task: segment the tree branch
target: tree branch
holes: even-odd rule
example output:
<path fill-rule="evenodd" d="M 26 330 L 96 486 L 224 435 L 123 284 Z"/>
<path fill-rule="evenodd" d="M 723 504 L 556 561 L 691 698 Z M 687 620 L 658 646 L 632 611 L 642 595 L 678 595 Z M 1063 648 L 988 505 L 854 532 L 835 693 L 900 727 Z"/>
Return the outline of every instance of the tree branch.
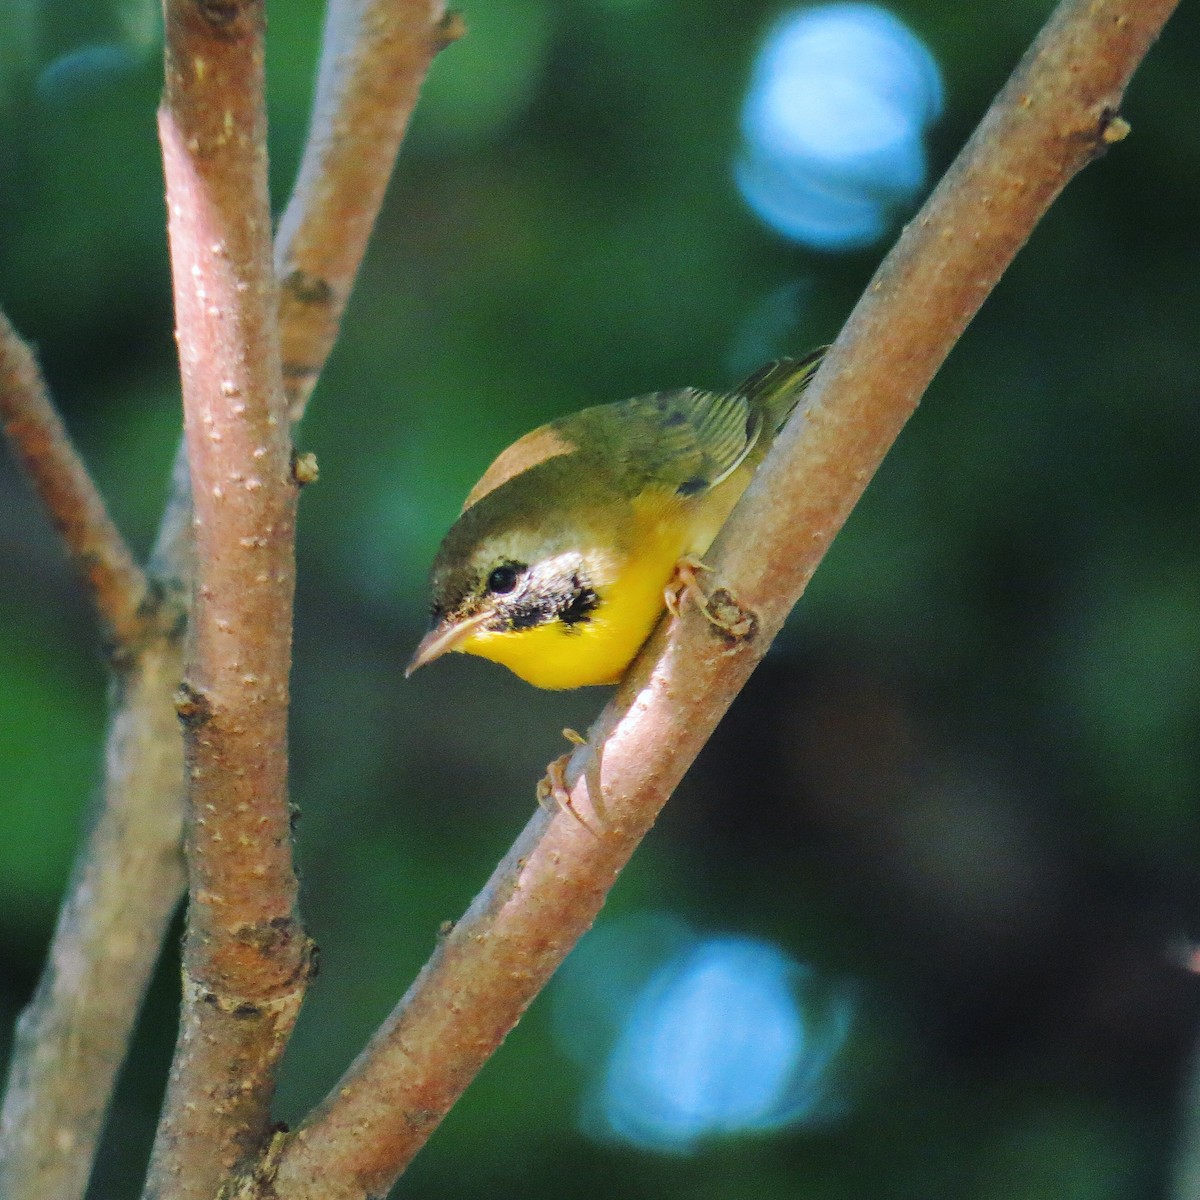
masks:
<path fill-rule="evenodd" d="M 423 79 L 436 52 L 462 33 L 461 21 L 445 15 L 442 0 L 330 0 L 313 119 L 296 186 L 280 224 L 275 255 L 276 273 L 281 285 L 278 318 L 290 419 L 297 422 L 337 335 L 339 323 Z M 261 1061 L 260 1098 L 242 1113 L 253 1117 L 232 1144 L 243 1152 L 261 1140 L 276 1065 L 286 1039 L 284 1026 L 296 1015 L 290 1011 L 277 1027 L 270 1060 Z M 169 1113 L 184 1111 L 187 1100 L 169 1101 L 147 1192 L 156 1196 L 180 1165 L 168 1147 L 182 1140 Z M 293 923 L 286 926 L 293 967 L 307 969 L 308 946 Z M 184 1030 L 177 1065 L 182 1073 L 197 1069 L 184 1063 Z M 178 489 L 172 507 L 177 514 L 186 510 Z M 302 982 L 296 976 L 295 1003 L 302 997 Z M 215 834 L 227 841 L 231 832 L 222 826 Z M 199 486 L 193 465 L 193 486 Z"/>
<path fill-rule="evenodd" d="M 98 614 L 106 640 L 119 650 L 127 650 L 142 635 L 141 607 L 146 598 L 146 580 L 110 516 L 98 490 L 76 450 L 52 401 L 31 350 L 20 338 L 5 315 L 0 312 L 0 418 L 9 441 L 77 567 Z"/>
<path fill-rule="evenodd" d="M 1146 0 L 1134 9 L 1122 0 L 1064 0 L 950 171 L 879 270 L 813 384 L 711 553 L 713 600 L 742 608 L 749 632 L 737 642 L 723 637 L 695 612 L 657 632 L 592 730 L 592 744 L 604 748 L 599 770 L 609 822 L 601 838 L 590 835 L 568 814 L 535 816 L 463 919 L 450 932 L 398 1007 L 336 1087 L 281 1150 L 273 1187 L 286 1200 L 357 1200 L 384 1194 L 596 915 L 616 876 L 766 649 L 941 362 L 1047 208 L 1069 180 L 1127 129 L 1115 114 L 1127 82 L 1173 9 L 1176 0 Z M 585 808 L 591 748 L 583 748 L 572 761 L 573 803 Z"/>
<path fill-rule="evenodd" d="M 236 1166 L 266 1144 L 276 1068 L 298 1012 L 310 971 L 311 951 L 296 916 L 287 783 L 287 715 L 297 486 L 292 476 L 290 435 L 281 383 L 277 295 L 271 261 L 263 65 L 264 10 L 261 0 L 168 0 L 165 10 L 166 84 L 159 120 L 165 173 L 186 441 L 193 497 L 194 583 L 186 674 L 177 705 L 183 725 L 188 788 L 185 820 L 189 901 L 182 1022 L 146 1191 L 152 1197 L 212 1197 Z"/>
<path fill-rule="evenodd" d="M 332 0 L 329 6 L 312 122 L 295 188 L 278 227 L 275 266 L 281 285 L 280 314 L 285 388 L 293 420 L 298 420 L 337 336 L 340 321 L 423 80 L 436 53 L 466 31 L 459 16 L 445 13 L 444 0 Z"/>

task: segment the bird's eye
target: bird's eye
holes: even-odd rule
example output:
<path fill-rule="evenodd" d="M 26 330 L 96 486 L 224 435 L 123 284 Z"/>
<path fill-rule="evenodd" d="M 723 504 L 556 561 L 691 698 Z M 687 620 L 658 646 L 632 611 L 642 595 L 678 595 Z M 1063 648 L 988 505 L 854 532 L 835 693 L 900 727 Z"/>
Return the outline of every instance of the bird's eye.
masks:
<path fill-rule="evenodd" d="M 503 564 L 494 568 L 488 576 L 486 585 L 488 593 L 497 594 L 506 594 L 511 592 L 515 587 L 519 577 L 520 568 L 513 564 Z"/>

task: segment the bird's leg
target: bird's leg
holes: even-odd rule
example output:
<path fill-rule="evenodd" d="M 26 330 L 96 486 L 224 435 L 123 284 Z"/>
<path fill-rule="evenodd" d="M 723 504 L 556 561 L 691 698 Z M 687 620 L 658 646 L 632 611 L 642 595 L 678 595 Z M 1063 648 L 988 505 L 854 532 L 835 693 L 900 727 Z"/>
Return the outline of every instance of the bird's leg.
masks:
<path fill-rule="evenodd" d="M 677 562 L 674 576 L 664 591 L 665 605 L 674 619 L 680 618 L 684 601 L 690 597 L 706 620 L 723 635 L 733 641 L 741 641 L 753 637 L 757 631 L 758 621 L 755 613 L 742 607 L 727 589 L 719 588 L 709 595 L 699 583 L 698 573 L 710 569 L 703 561 L 693 555 L 686 555 Z"/>
<path fill-rule="evenodd" d="M 566 770 L 574 752 L 570 750 L 548 764 L 545 776 L 537 784 L 536 794 L 539 805 L 551 812 L 568 811 L 591 834 L 599 836 L 574 806 L 566 778 Z M 607 823 L 607 815 L 604 808 L 600 783 L 601 751 L 575 730 L 568 728 L 563 730 L 563 737 L 576 746 L 589 746 L 591 761 L 583 773 L 589 801 L 594 813 L 603 828 Z"/>
<path fill-rule="evenodd" d="M 601 827 L 605 828 L 610 824 L 604 801 L 601 783 L 601 771 L 603 750 L 602 745 L 590 744 L 583 738 L 576 744 L 587 744 L 590 751 L 588 764 L 583 772 L 590 805 Z M 580 737 L 575 733 L 575 739 Z"/>
<path fill-rule="evenodd" d="M 678 619 L 682 612 L 684 602 L 690 597 L 703 614 L 707 615 L 708 598 L 699 582 L 698 573 L 710 569 L 699 557 L 692 555 L 685 555 L 677 561 L 674 574 L 664 590 L 664 599 L 667 610 L 674 619 Z"/>

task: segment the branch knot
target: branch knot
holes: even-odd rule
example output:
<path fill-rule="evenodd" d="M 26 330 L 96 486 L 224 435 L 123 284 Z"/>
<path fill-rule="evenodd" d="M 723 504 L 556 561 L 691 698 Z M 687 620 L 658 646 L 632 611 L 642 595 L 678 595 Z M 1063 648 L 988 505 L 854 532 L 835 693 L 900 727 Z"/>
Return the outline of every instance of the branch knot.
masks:
<path fill-rule="evenodd" d="M 750 641 L 755 638 L 759 625 L 757 614 L 741 605 L 734 595 L 727 588 L 719 588 L 710 593 L 703 613 L 720 635 L 731 644 Z"/>
<path fill-rule="evenodd" d="M 173 699 L 176 711 L 182 725 L 186 728 L 195 729 L 209 722 L 213 716 L 212 706 L 206 694 L 185 679 L 175 692 Z"/>
<path fill-rule="evenodd" d="M 262 0 L 194 0 L 194 9 L 214 34 L 224 39 L 236 38 L 261 29 L 264 19 Z M 250 29 L 240 27 L 250 23 Z"/>

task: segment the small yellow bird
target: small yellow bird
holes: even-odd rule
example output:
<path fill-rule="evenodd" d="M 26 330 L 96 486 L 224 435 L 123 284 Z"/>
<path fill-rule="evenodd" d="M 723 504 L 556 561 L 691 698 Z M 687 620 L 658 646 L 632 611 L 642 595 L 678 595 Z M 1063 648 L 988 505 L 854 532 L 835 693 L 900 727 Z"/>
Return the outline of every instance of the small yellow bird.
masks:
<path fill-rule="evenodd" d="M 672 583 L 709 548 L 821 361 L 822 349 L 802 359 L 782 359 L 766 365 L 728 394 L 685 389 L 660 392 L 586 409 L 539 427 L 501 453 L 468 495 L 461 514 L 441 544 L 431 570 L 432 624 L 408 665 L 406 676 L 449 651 L 470 653 L 499 662 L 533 685 L 554 690 L 614 683 L 621 678 L 668 604 Z"/>

